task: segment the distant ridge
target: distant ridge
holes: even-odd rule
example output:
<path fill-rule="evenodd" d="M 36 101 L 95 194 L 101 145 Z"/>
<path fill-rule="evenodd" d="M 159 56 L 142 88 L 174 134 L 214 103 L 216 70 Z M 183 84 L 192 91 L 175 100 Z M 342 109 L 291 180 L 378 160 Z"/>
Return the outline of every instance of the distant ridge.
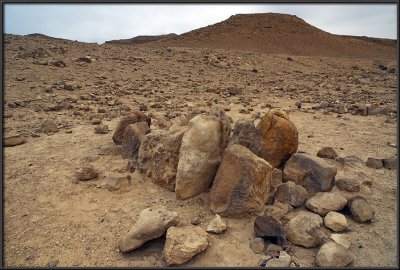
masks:
<path fill-rule="evenodd" d="M 72 41 L 72 40 L 60 38 L 53 37 L 38 33 L 32 33 L 34 34 L 30 34 L 24 35 L 27 37 L 31 37 L 42 38 L 54 40 L 65 41 Z"/>
<path fill-rule="evenodd" d="M 140 44 L 161 40 L 172 38 L 177 36 L 177 34 L 173 33 L 169 33 L 171 34 L 159 35 L 144 35 L 138 36 L 128 39 L 123 39 L 106 41 L 104 44 L 122 44 L 133 45 Z"/>

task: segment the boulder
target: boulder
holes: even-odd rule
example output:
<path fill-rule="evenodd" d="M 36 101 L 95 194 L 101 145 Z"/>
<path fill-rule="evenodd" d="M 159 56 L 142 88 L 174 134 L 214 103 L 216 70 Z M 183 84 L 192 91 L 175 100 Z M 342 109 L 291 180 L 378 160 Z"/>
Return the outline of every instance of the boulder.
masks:
<path fill-rule="evenodd" d="M 165 246 L 163 252 L 163 257 L 167 265 L 179 265 L 184 263 L 188 261 L 198 254 L 207 249 L 209 243 L 207 239 L 207 233 L 201 227 L 195 226 L 189 225 L 191 226 L 177 227 L 170 227 L 167 232 Z"/>
<path fill-rule="evenodd" d="M 337 168 L 326 161 L 318 157 L 313 156 L 306 153 L 295 153 L 286 163 L 283 172 L 283 182 L 292 181 L 295 183 L 304 187 L 311 195 L 321 191 L 330 191 L 334 184 L 334 179 L 337 172 Z"/>
<path fill-rule="evenodd" d="M 348 201 L 348 207 L 353 219 L 357 222 L 362 223 L 369 221 L 370 221 L 374 218 L 375 212 L 374 210 L 367 201 L 364 197 L 358 196 L 357 196 L 350 198 Z"/>
<path fill-rule="evenodd" d="M 326 227 L 336 232 L 340 232 L 345 230 L 348 228 L 348 224 L 345 216 L 342 214 L 332 211 L 330 211 L 324 218 L 324 223 Z"/>
<path fill-rule="evenodd" d="M 118 144 L 122 144 L 123 139 L 126 127 L 131 124 L 137 123 L 140 122 L 146 122 L 150 128 L 151 120 L 151 118 L 144 114 L 145 113 L 137 112 L 133 112 L 121 118 L 116 128 L 112 138 L 115 143 Z"/>
<path fill-rule="evenodd" d="M 334 159 L 339 156 L 338 155 L 335 150 L 331 147 L 322 147 L 317 153 L 317 157 L 330 159 Z"/>
<path fill-rule="evenodd" d="M 250 150 L 259 157 L 259 155 L 262 149 L 262 139 L 261 132 L 257 129 L 252 120 L 247 120 L 240 119 L 236 123 L 232 132 L 232 136 L 231 136 L 229 144 L 239 144 L 244 146 Z"/>
<path fill-rule="evenodd" d="M 257 216 L 254 222 L 254 229 L 257 236 L 263 239 L 276 244 L 279 245 L 285 244 L 286 240 L 285 232 L 284 231 L 280 224 L 277 220 L 270 216 Z"/>
<path fill-rule="evenodd" d="M 185 199 L 193 197 L 199 194 L 209 187 L 213 180 L 221 160 L 223 152 L 230 134 L 230 121 L 225 121 L 219 117 L 211 115 L 197 115 L 189 121 L 188 127 L 183 136 L 180 149 L 178 166 L 177 170 L 175 191 L 179 199 Z"/>
<path fill-rule="evenodd" d="M 293 122 L 290 121 L 287 114 L 279 111 L 269 110 L 262 118 L 257 126 L 262 138 L 262 148 L 258 156 L 264 159 L 271 164 L 274 168 L 278 167 L 289 159 L 291 155 L 297 151 L 298 147 L 298 132 L 296 127 Z"/>
<path fill-rule="evenodd" d="M 265 160 L 258 157 L 248 149 L 241 145 L 235 144 L 229 146 L 226 150 L 222 161 L 220 165 L 210 192 L 211 210 L 215 213 L 225 216 L 232 215 L 241 215 L 247 213 L 254 213 L 262 210 L 269 195 L 271 187 L 271 181 L 273 168 Z"/>
<path fill-rule="evenodd" d="M 225 221 L 222 219 L 220 215 L 216 214 L 215 215 L 214 219 L 210 222 L 206 229 L 207 233 L 208 232 L 219 234 L 225 231 L 227 228 Z"/>
<path fill-rule="evenodd" d="M 312 197 L 307 200 L 305 204 L 306 208 L 320 215 L 321 216 L 325 216 L 328 212 L 333 211 L 339 211 L 343 209 L 347 204 L 347 198 L 337 193 L 329 192 L 319 192 Z"/>
<path fill-rule="evenodd" d="M 279 185 L 275 194 L 275 199 L 283 203 L 286 203 L 291 205 L 294 207 L 301 207 L 305 202 L 308 198 L 308 192 L 302 186 L 298 185 L 291 181 L 289 181 Z"/>
<path fill-rule="evenodd" d="M 149 133 L 150 133 L 150 129 L 147 123 L 145 122 L 140 122 L 132 124 L 131 124 L 126 127 L 122 141 L 122 157 L 126 159 L 136 159 L 137 157 L 140 145 L 144 140 L 145 135 Z"/>
<path fill-rule="evenodd" d="M 26 143 L 26 139 L 20 136 L 14 136 L 10 137 L 4 138 L 3 145 L 5 147 L 11 147 L 19 145 Z"/>
<path fill-rule="evenodd" d="M 99 173 L 98 172 L 93 165 L 89 163 L 86 163 L 82 165 L 82 166 L 79 170 L 75 172 L 75 176 L 78 180 L 83 181 L 90 180 L 98 177 Z"/>
<path fill-rule="evenodd" d="M 358 180 L 346 178 L 344 178 L 336 180 L 335 184 L 339 189 L 351 192 L 359 192 L 360 190 L 360 183 Z"/>
<path fill-rule="evenodd" d="M 157 207 L 152 207 L 142 210 L 137 221 L 128 233 L 119 239 L 118 245 L 120 252 L 124 253 L 129 252 L 141 246 L 148 241 L 162 236 L 166 232 L 169 227 L 177 225 L 179 221 L 179 214 L 175 212 L 169 211 L 163 206 L 159 206 Z"/>
<path fill-rule="evenodd" d="M 321 267 L 343 267 L 348 265 L 353 261 L 353 257 L 349 251 L 348 249 L 347 249 L 343 246 L 334 242 L 329 242 L 324 244 L 323 244 L 319 250 L 316 256 L 316 264 Z"/>
<path fill-rule="evenodd" d="M 181 127 L 174 129 L 170 129 L 169 131 L 161 130 L 155 130 L 145 136 L 139 148 L 137 166 L 138 172 L 144 174 L 151 179 L 154 183 L 167 188 L 172 191 L 175 191 L 176 176 L 179 158 L 179 153 L 182 140 L 186 127 Z"/>
<path fill-rule="evenodd" d="M 378 169 L 383 168 L 383 163 L 382 159 L 376 158 L 372 158 L 370 157 L 367 159 L 366 166 L 374 169 Z"/>
<path fill-rule="evenodd" d="M 306 211 L 300 211 L 298 215 L 291 219 L 288 223 L 286 228 L 286 232 L 287 238 L 291 243 L 302 246 L 307 248 L 314 247 L 318 246 L 322 240 L 319 236 L 318 232 L 323 224 L 323 219 L 319 215 Z"/>

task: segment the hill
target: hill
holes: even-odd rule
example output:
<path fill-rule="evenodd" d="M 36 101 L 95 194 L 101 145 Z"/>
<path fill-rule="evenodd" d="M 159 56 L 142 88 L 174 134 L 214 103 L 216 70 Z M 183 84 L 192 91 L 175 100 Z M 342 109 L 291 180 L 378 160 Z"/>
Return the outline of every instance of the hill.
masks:
<path fill-rule="evenodd" d="M 168 39 L 169 38 L 175 37 L 178 35 L 174 33 L 169 33 L 171 34 L 159 35 L 143 35 L 128 39 L 123 39 L 106 41 L 105 44 L 120 44 L 133 45 L 146 43 L 155 41 L 160 40 Z"/>

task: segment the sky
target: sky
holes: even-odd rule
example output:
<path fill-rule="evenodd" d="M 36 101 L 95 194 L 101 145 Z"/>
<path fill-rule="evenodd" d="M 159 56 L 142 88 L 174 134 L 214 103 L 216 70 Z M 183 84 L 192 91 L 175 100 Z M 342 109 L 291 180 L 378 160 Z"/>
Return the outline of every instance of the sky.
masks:
<path fill-rule="evenodd" d="M 24 35 L 34 33 L 41 33 L 49 36 L 81 41 L 102 43 L 107 40 L 131 38 L 140 35 L 155 35 L 173 33 L 180 34 L 228 19 L 231 15 L 240 14 L 274 12 L 295 15 L 316 27 L 333 34 L 364 36 L 397 39 L 397 19 L 396 4 L 257 4 L 27 4 L 5 3 L 4 8 L 4 32 L 10 34 Z"/>

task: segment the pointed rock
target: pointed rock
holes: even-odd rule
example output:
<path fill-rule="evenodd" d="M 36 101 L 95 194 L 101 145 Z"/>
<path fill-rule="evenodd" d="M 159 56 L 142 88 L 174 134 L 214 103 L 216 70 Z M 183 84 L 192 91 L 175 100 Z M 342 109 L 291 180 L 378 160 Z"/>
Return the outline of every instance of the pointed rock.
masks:
<path fill-rule="evenodd" d="M 208 232 L 219 234 L 225 231 L 227 228 L 225 221 L 222 219 L 220 215 L 216 214 L 214 218 L 209 224 L 206 229 L 207 233 Z"/>

